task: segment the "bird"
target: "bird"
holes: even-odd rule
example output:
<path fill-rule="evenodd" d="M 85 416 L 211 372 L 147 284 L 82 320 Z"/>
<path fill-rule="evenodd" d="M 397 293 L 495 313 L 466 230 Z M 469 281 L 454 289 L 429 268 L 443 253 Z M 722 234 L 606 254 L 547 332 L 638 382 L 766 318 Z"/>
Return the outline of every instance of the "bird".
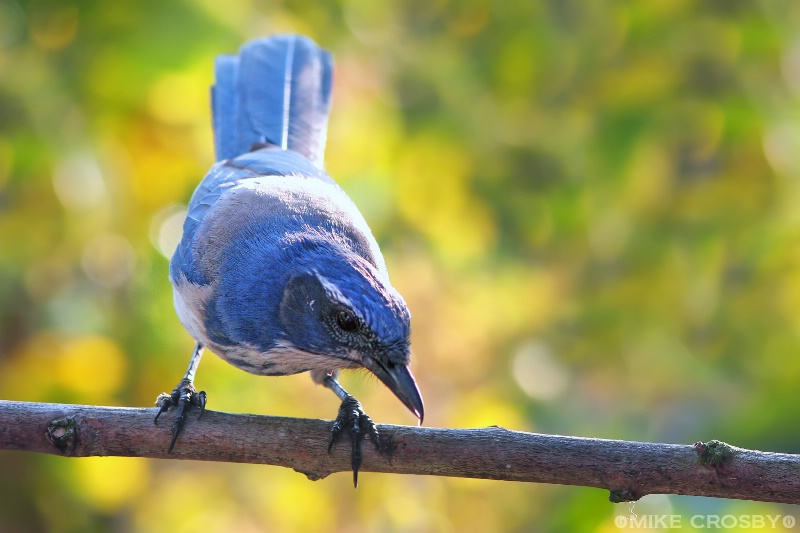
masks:
<path fill-rule="evenodd" d="M 208 396 L 194 387 L 196 371 L 206 348 L 237 368 L 260 376 L 278 376 L 309 372 L 313 381 L 333 391 L 342 403 L 329 433 L 328 454 L 337 438 L 350 432 L 353 485 L 358 486 L 358 472 L 362 461 L 361 442 L 367 438 L 381 451 L 380 432 L 361 404 L 338 383 L 341 369 L 365 369 L 375 375 L 422 423 L 425 406 L 410 367 L 410 312 L 402 295 L 391 285 L 384 258 L 369 226 L 355 204 L 323 168 L 333 77 L 333 56 L 307 36 L 290 34 L 258 38 L 243 45 L 237 54 L 216 57 L 211 102 L 216 161 L 194 191 L 187 209 L 182 236 L 168 266 L 175 308 L 181 323 L 196 342 L 186 373 L 172 392 L 158 395 L 156 420 L 173 407 L 176 413 L 169 453 L 173 450 L 190 410 L 204 411 Z"/>

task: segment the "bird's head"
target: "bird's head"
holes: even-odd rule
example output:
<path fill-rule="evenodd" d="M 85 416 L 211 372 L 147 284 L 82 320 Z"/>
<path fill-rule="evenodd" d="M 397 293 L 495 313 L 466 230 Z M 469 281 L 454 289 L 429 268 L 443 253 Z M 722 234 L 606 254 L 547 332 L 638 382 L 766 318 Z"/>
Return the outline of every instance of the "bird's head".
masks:
<path fill-rule="evenodd" d="M 366 368 L 379 378 L 421 421 L 424 414 L 423 403 L 414 378 L 409 369 L 410 349 L 410 313 L 404 300 L 375 266 L 359 257 L 340 258 L 329 256 L 292 274 L 285 286 L 280 306 L 280 322 L 287 341 L 302 351 L 334 358 L 331 368 Z"/>

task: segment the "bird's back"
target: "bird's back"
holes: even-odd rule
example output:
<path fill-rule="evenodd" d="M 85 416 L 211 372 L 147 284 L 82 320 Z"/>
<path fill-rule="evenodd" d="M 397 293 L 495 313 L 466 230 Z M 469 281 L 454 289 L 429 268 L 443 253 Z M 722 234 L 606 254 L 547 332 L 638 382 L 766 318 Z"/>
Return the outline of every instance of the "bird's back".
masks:
<path fill-rule="evenodd" d="M 173 282 L 182 277 L 196 284 L 209 283 L 208 274 L 198 270 L 196 240 L 209 212 L 230 200 L 233 189 L 260 190 L 259 194 L 269 196 L 269 183 L 287 183 L 283 178 L 296 177 L 298 189 L 307 188 L 306 180 L 318 180 L 322 194 L 316 196 L 323 202 L 333 201 L 347 207 L 352 203 L 322 168 L 324 157 L 333 68 L 331 55 L 307 37 L 296 35 L 280 35 L 253 41 L 242 47 L 238 55 L 220 55 L 215 62 L 215 84 L 212 89 L 212 109 L 217 162 L 197 187 L 189 204 L 182 238 L 172 259 L 170 272 Z M 362 226 L 359 214 L 355 221 L 358 230 L 369 231 L 365 221 Z M 276 212 L 270 217 L 277 220 L 281 214 Z M 256 180 L 262 185 L 255 187 L 252 180 Z"/>

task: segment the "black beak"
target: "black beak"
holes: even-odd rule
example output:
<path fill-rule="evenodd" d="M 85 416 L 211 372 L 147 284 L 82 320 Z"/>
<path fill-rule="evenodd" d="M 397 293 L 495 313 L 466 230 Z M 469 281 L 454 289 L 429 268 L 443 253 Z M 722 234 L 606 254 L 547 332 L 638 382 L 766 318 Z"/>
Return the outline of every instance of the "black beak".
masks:
<path fill-rule="evenodd" d="M 408 366 L 389 363 L 370 358 L 368 359 L 367 368 L 379 378 L 397 397 L 419 420 L 421 425 L 424 417 L 424 405 L 416 382 Z"/>

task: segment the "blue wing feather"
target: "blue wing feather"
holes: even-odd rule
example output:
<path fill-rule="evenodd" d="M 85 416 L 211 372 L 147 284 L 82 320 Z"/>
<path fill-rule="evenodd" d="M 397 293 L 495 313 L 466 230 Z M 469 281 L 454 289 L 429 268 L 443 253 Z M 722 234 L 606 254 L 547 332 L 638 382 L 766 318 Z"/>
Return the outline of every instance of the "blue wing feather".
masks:
<path fill-rule="evenodd" d="M 225 192 L 249 180 L 258 179 L 267 176 L 295 176 L 319 180 L 332 185 L 339 189 L 338 185 L 323 171 L 309 162 L 306 158 L 292 151 L 266 148 L 245 154 L 230 160 L 220 162 L 213 166 L 195 190 L 189 204 L 183 228 L 183 236 L 176 250 L 171 267 L 171 277 L 176 280 L 179 267 L 190 282 L 204 284 L 208 281 L 196 270 L 192 256 L 195 235 L 210 210 Z"/>

